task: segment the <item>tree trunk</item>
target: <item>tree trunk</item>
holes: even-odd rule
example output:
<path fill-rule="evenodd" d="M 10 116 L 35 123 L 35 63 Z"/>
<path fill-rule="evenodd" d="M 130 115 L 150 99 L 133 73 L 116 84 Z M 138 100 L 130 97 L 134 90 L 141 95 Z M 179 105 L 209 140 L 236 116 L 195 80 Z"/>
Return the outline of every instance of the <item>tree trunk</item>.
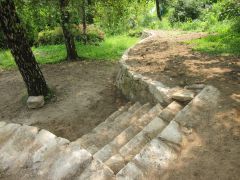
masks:
<path fill-rule="evenodd" d="M 86 20 L 88 23 L 89 24 L 94 24 L 94 17 L 92 13 L 92 1 L 90 0 L 86 0 L 87 5 L 88 9 L 86 13 Z"/>
<path fill-rule="evenodd" d="M 87 42 L 87 36 L 86 32 L 87 28 L 86 17 L 86 10 L 85 6 L 86 6 L 85 0 L 83 0 L 82 7 L 82 18 L 83 32 L 84 43 L 86 46 Z"/>
<path fill-rule="evenodd" d="M 48 93 L 48 88 L 46 82 L 42 73 L 37 63 L 30 46 L 28 41 L 26 37 L 26 33 L 21 25 L 20 20 L 16 12 L 15 5 L 13 0 L 0 0 L 0 21 L 3 32 L 7 42 L 8 46 L 9 47 L 21 74 L 26 85 L 29 96 L 37 96 L 41 95 L 46 96 Z"/>
<path fill-rule="evenodd" d="M 70 30 L 70 24 L 69 26 L 70 16 L 68 10 L 65 8 L 68 6 L 69 2 L 69 0 L 59 0 L 60 4 L 61 22 L 61 24 L 64 36 L 65 42 L 67 53 L 67 59 L 70 60 L 75 60 L 79 59 L 79 58 L 77 54 L 76 48 L 73 35 L 72 34 Z"/>
<path fill-rule="evenodd" d="M 160 2 L 160 0 L 156 0 L 156 7 L 157 15 L 160 21 L 162 21 L 162 15 L 161 12 L 162 14 L 161 10 L 160 5 L 161 7 Z"/>

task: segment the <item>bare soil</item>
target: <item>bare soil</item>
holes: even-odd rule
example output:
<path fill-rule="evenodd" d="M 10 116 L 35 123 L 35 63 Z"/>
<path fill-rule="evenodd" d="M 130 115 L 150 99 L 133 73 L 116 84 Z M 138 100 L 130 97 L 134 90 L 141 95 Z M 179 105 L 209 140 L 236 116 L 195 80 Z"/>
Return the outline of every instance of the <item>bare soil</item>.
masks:
<path fill-rule="evenodd" d="M 174 164 L 173 168 L 161 179 L 193 180 L 197 179 L 210 180 L 228 180 L 238 180 L 240 177 L 240 58 L 236 57 L 222 56 L 211 56 L 197 52 L 193 52 L 191 46 L 187 45 L 184 41 L 205 36 L 205 34 L 199 33 L 191 33 L 171 31 L 159 31 L 154 33 L 158 35 L 139 45 L 130 51 L 130 59 L 128 63 L 134 71 L 138 72 L 153 79 L 158 80 L 171 87 L 203 83 L 215 86 L 219 89 L 221 93 L 220 100 L 217 112 L 214 118 L 209 121 L 205 121 L 197 122 L 198 126 L 194 127 L 196 132 L 195 139 L 192 143 L 193 146 L 183 150 L 182 155 L 178 163 Z"/>
<path fill-rule="evenodd" d="M 126 100 L 123 98 L 114 85 L 117 68 L 116 63 L 108 62 L 71 62 L 52 65 L 45 65 L 41 67 L 49 86 L 55 92 L 55 97 L 42 108 L 35 110 L 29 110 L 25 105 L 27 94 L 21 76 L 17 70 L 4 71 L 0 72 L 0 95 L 1 99 L 0 104 L 0 121 L 12 122 L 36 126 L 43 129 L 46 129 L 58 136 L 66 138 L 72 141 L 80 137 L 88 132 L 108 117 L 112 113 L 117 110 L 120 106 L 125 104 Z"/>

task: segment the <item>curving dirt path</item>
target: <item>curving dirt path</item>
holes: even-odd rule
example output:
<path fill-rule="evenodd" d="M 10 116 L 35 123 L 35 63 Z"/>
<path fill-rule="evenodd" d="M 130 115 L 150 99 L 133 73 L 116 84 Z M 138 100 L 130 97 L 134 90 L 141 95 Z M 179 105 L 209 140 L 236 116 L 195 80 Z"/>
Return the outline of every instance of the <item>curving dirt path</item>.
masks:
<path fill-rule="evenodd" d="M 130 58 L 128 62 L 132 70 L 136 71 L 155 80 L 158 80 L 171 87 L 189 85 L 202 83 L 212 85 L 218 88 L 221 93 L 219 106 L 214 119 L 210 121 L 205 121 L 204 119 L 193 127 L 196 131 L 198 136 L 194 148 L 184 149 L 180 159 L 166 175 L 163 179 L 180 179 L 197 180 L 195 179 L 212 180 L 219 179 L 224 180 L 228 179 L 235 180 L 239 179 L 240 175 L 240 98 L 240 59 L 235 57 L 211 56 L 192 51 L 190 46 L 183 42 L 195 38 L 200 38 L 205 35 L 201 33 L 191 33 L 171 31 L 152 31 L 155 35 L 144 43 L 138 45 L 130 51 Z"/>

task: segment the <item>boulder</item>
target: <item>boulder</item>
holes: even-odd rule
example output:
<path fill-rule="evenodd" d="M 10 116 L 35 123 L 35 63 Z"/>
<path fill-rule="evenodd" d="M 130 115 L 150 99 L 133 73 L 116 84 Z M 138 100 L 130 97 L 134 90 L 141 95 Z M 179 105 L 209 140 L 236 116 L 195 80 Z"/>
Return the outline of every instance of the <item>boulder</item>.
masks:
<path fill-rule="evenodd" d="M 30 109 L 35 109 L 43 107 L 45 102 L 44 101 L 44 96 L 29 96 L 27 102 L 27 107 Z"/>

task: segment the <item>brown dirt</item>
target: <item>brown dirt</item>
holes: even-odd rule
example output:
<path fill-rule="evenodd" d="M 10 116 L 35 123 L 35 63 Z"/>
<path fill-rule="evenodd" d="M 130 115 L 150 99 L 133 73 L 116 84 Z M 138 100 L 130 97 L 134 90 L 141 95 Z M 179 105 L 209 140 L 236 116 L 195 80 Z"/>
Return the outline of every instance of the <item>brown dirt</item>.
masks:
<path fill-rule="evenodd" d="M 138 45 L 130 51 L 130 59 L 128 63 L 132 67 L 131 69 L 151 78 L 155 80 L 158 80 L 171 87 L 177 86 L 182 86 L 201 83 L 213 85 L 219 89 L 221 93 L 220 100 L 217 112 L 214 118 L 209 121 L 204 121 L 198 122 L 195 128 L 197 140 L 194 142 L 194 146 L 184 150 L 180 159 L 168 173 L 162 179 L 184 179 L 193 180 L 197 179 L 210 180 L 220 179 L 222 180 L 229 179 L 236 180 L 240 178 L 240 93 L 240 58 L 223 56 L 211 56 L 192 51 L 190 46 L 182 42 L 195 38 L 200 38 L 205 35 L 201 33 L 191 33 L 164 31 L 158 31 L 156 36 L 143 43 Z"/>
<path fill-rule="evenodd" d="M 117 68 L 116 63 L 104 62 L 73 62 L 69 63 L 64 63 L 53 65 L 44 65 L 42 68 L 44 74 L 49 85 L 54 91 L 56 96 L 42 108 L 37 110 L 28 110 L 25 104 L 26 98 L 26 90 L 20 75 L 17 70 L 6 71 L 0 72 L 0 95 L 1 99 L 0 104 L 0 121 L 12 122 L 31 125 L 46 129 L 58 136 L 66 138 L 72 141 L 80 137 L 88 132 L 100 123 L 106 119 L 109 115 L 115 111 L 126 102 L 122 97 L 115 87 L 114 84 Z"/>

